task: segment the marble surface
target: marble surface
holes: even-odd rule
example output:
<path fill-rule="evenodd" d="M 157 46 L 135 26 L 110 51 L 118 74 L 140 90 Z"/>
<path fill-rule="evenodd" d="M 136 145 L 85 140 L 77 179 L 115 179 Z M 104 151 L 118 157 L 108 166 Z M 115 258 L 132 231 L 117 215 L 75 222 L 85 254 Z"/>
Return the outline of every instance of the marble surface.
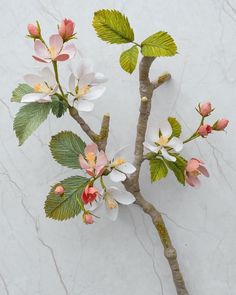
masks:
<path fill-rule="evenodd" d="M 103 295 L 150 294 L 171 295 L 175 293 L 170 273 L 160 241 L 149 219 L 136 206 L 122 208 L 119 220 L 113 223 L 103 219 L 93 226 L 85 226 L 79 217 L 63 223 L 45 219 L 43 204 L 50 185 L 76 172 L 59 166 L 51 157 L 48 146 L 50 136 L 64 129 L 77 132 L 86 139 L 74 121 L 68 116 L 58 120 L 51 118 L 20 148 L 12 128 L 12 121 L 20 105 L 10 103 L 11 91 L 21 81 L 24 74 L 38 69 L 40 65 L 32 60 L 32 43 L 24 37 L 26 33 L 26 23 L 39 19 L 45 32 L 52 33 L 55 26 L 62 17 L 70 17 L 76 21 L 79 35 L 77 43 L 80 51 L 95 61 L 96 68 L 109 77 L 106 93 L 96 105 L 95 112 L 85 116 L 95 129 L 103 113 L 110 111 L 112 120 L 109 149 L 131 144 L 128 154 L 131 158 L 139 100 L 138 96 L 137 71 L 131 76 L 122 71 L 118 64 L 119 54 L 127 46 L 110 46 L 98 39 L 91 25 L 93 11 L 102 8 L 116 8 L 127 14 L 135 30 L 138 41 L 159 30 L 167 30 L 176 40 L 179 54 L 175 58 L 160 59 L 153 65 L 151 74 L 154 78 L 167 69 L 173 74 L 173 80 L 158 90 L 155 94 L 150 124 L 155 124 L 170 115 L 176 116 L 183 124 L 184 136 L 190 135 L 199 120 L 194 108 L 198 102 L 210 100 L 216 108 L 213 118 L 226 117 L 231 119 L 227 134 L 217 134 L 184 147 L 185 157 L 198 156 L 205 161 L 211 175 L 210 179 L 202 179 L 202 188 L 181 187 L 172 176 L 154 185 L 150 185 L 147 165 L 142 170 L 142 191 L 162 212 L 177 251 L 181 268 L 191 295 L 236 295 L 236 170 L 235 165 L 236 127 L 236 0 L 181 0 L 177 1 L 145 0 L 116 1 L 52 0 L 1 0 L 0 21 L 0 87 L 0 230 L 1 234 L 0 251 L 0 295 Z M 61 69 L 65 74 L 67 65 L 62 65 Z"/>

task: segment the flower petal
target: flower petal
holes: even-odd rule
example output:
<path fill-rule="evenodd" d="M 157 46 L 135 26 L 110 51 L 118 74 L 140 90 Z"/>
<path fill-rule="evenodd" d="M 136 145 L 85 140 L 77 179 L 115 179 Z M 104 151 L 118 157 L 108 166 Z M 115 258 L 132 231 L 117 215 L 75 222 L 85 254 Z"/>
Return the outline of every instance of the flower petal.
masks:
<path fill-rule="evenodd" d="M 63 50 L 62 48 L 61 54 L 67 54 L 69 57 L 69 59 L 72 59 L 75 55 L 77 51 L 77 50 L 74 44 L 66 44 L 65 46 L 64 44 Z"/>
<path fill-rule="evenodd" d="M 157 142 L 159 139 L 159 130 L 152 128 L 150 128 L 148 135 L 149 139 L 153 142 Z"/>
<path fill-rule="evenodd" d="M 126 162 L 122 164 L 117 167 L 117 169 L 126 174 L 131 174 L 135 172 L 136 170 L 136 169 L 131 163 L 127 162 Z"/>
<path fill-rule="evenodd" d="M 58 34 L 53 34 L 55 35 L 50 36 L 49 41 L 49 45 L 52 50 L 53 48 L 53 52 L 54 50 L 57 56 L 61 51 L 63 46 L 63 41 L 62 37 Z"/>
<path fill-rule="evenodd" d="M 173 156 L 169 155 L 169 153 L 163 148 L 162 147 L 161 152 L 162 154 L 165 159 L 169 161 L 175 162 L 176 160 L 177 159 Z"/>
<path fill-rule="evenodd" d="M 36 85 L 34 84 L 42 83 L 43 81 L 43 80 L 40 76 L 33 74 L 28 74 L 24 76 L 24 79 L 26 83 L 33 87 Z"/>
<path fill-rule="evenodd" d="M 195 187 L 199 187 L 200 185 L 200 179 L 199 181 L 198 177 L 194 176 L 186 176 L 186 181 L 190 186 Z"/>
<path fill-rule="evenodd" d="M 108 80 L 102 73 L 97 72 L 96 74 L 95 72 L 94 78 L 92 82 L 92 84 L 96 84 L 94 85 L 104 83 Z"/>
<path fill-rule="evenodd" d="M 114 221 L 116 220 L 118 216 L 119 208 L 118 206 L 112 209 L 109 209 L 106 205 L 106 215 L 110 220 Z"/>
<path fill-rule="evenodd" d="M 50 86 L 54 86 L 56 83 L 55 78 L 53 73 L 50 69 L 49 67 L 44 67 L 41 71 L 41 76 L 43 81 L 46 81 L 49 85 Z"/>
<path fill-rule="evenodd" d="M 48 58 L 50 58 L 50 54 L 47 48 L 43 43 L 41 40 L 37 39 L 36 39 L 34 43 L 34 48 L 35 52 L 38 57 L 43 59 Z"/>
<path fill-rule="evenodd" d="M 163 121 L 162 123 L 161 121 L 160 128 L 161 132 L 163 136 L 168 138 L 170 137 L 172 133 L 172 129 L 171 126 L 168 121 Z"/>
<path fill-rule="evenodd" d="M 21 100 L 21 102 L 25 103 L 34 102 L 38 102 L 44 100 L 43 98 L 45 98 L 45 102 L 49 100 L 47 100 L 47 95 L 44 94 L 46 93 L 31 93 L 24 95 Z"/>
<path fill-rule="evenodd" d="M 93 81 L 94 77 L 95 74 L 93 73 L 90 73 L 86 74 L 82 76 L 81 77 L 79 80 L 79 88 L 83 87 L 87 85 L 91 85 L 92 81 Z"/>
<path fill-rule="evenodd" d="M 86 169 L 85 170 L 89 168 L 89 166 L 87 162 L 81 154 L 80 153 L 79 159 L 79 163 L 82 169 Z"/>
<path fill-rule="evenodd" d="M 89 94 L 83 95 L 84 100 L 85 99 L 90 100 L 95 100 L 102 96 L 103 92 L 104 93 L 106 89 L 106 87 L 102 86 L 95 86 L 91 87 L 89 92 L 87 93 Z"/>
<path fill-rule="evenodd" d="M 160 149 L 160 147 L 158 147 L 147 142 L 144 142 L 143 144 L 145 148 L 155 153 L 159 153 L 158 152 Z"/>
<path fill-rule="evenodd" d="M 93 65 L 90 59 L 84 58 L 80 61 L 78 68 L 77 66 L 76 78 L 77 77 L 79 79 L 84 75 L 88 73 L 94 72 L 93 71 Z"/>
<path fill-rule="evenodd" d="M 111 180 L 114 182 L 120 182 L 125 180 L 126 179 L 126 175 L 124 173 L 120 172 L 115 169 L 113 169 L 109 175 Z"/>
<path fill-rule="evenodd" d="M 175 137 L 174 137 L 168 142 L 168 146 L 173 148 L 176 152 L 180 152 L 183 148 L 183 143 L 179 138 Z"/>
<path fill-rule="evenodd" d="M 69 78 L 69 91 L 72 93 L 74 93 L 76 85 L 76 80 L 74 74 L 72 73 Z"/>
<path fill-rule="evenodd" d="M 41 62 L 46 63 L 50 63 L 51 61 L 51 59 L 46 59 L 40 58 L 36 56 L 32 56 L 35 60 Z"/>
<path fill-rule="evenodd" d="M 97 144 L 93 143 L 90 144 L 86 146 L 84 152 L 85 150 L 85 154 L 92 153 L 96 154 L 98 152 L 98 148 Z"/>
<path fill-rule="evenodd" d="M 108 160 L 106 155 L 104 151 L 100 151 L 98 156 L 97 159 L 96 163 L 96 167 L 105 166 L 108 164 Z"/>
<path fill-rule="evenodd" d="M 122 191 L 115 187 L 110 187 L 109 190 L 113 198 L 120 203 L 124 205 L 129 205 L 135 202 L 135 200 L 136 200 L 132 194 L 126 191 Z"/>
<path fill-rule="evenodd" d="M 77 107 L 78 111 L 90 112 L 91 111 L 94 109 L 94 104 L 91 102 L 84 100 L 81 100 L 77 101 Z"/>
<path fill-rule="evenodd" d="M 210 176 L 208 171 L 204 166 L 200 165 L 198 169 L 204 176 L 209 177 Z"/>
<path fill-rule="evenodd" d="M 69 55 L 64 53 L 65 54 L 60 54 L 53 60 L 60 61 L 65 61 L 69 59 L 71 57 Z"/>

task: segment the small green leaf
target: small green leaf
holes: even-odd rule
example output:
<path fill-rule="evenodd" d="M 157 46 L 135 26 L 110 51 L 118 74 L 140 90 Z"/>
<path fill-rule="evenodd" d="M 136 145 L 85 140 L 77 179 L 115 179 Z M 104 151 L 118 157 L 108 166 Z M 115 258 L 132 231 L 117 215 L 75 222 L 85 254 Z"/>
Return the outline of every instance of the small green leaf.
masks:
<path fill-rule="evenodd" d="M 53 158 L 60 164 L 67 167 L 75 169 L 79 169 L 80 168 L 79 161 L 79 155 L 84 153 L 85 144 L 81 139 L 81 138 L 72 132 L 70 131 L 63 131 L 53 136 L 50 142 L 50 148 Z"/>
<path fill-rule="evenodd" d="M 104 9 L 96 12 L 94 14 L 93 22 L 93 26 L 99 38 L 109 43 L 114 44 L 130 43 L 130 42 L 134 41 L 134 33 L 132 28 L 131 28 L 127 17 L 120 12 L 116 10 L 108 10 Z"/>
<path fill-rule="evenodd" d="M 141 43 L 141 51 L 144 56 L 156 57 L 167 56 L 172 56 L 176 54 L 177 52 L 177 47 L 172 37 L 166 32 L 160 31 L 150 36 Z"/>
<path fill-rule="evenodd" d="M 172 162 L 170 161 L 164 160 L 169 169 L 172 170 L 175 175 L 177 179 L 181 184 L 185 185 L 185 169 L 187 162 L 184 158 L 175 154 L 172 155 L 176 157 L 176 162 Z"/>
<path fill-rule="evenodd" d="M 27 94 L 35 92 L 34 91 L 34 89 L 30 86 L 27 84 L 19 84 L 16 89 L 12 92 L 12 96 L 11 101 L 14 102 L 21 102 L 22 97 Z"/>
<path fill-rule="evenodd" d="M 81 212 L 81 208 L 77 200 L 78 197 L 81 201 L 81 196 L 85 188 L 88 183 L 89 179 L 79 176 L 72 176 L 60 182 L 53 186 L 49 193 L 45 202 L 44 210 L 45 209 L 46 216 L 53 219 L 62 221 L 77 216 Z M 55 195 L 54 191 L 57 185 L 62 185 L 64 189 L 64 194 L 61 196 Z"/>
<path fill-rule="evenodd" d="M 120 57 L 120 64 L 123 69 L 127 72 L 131 74 L 135 69 L 137 63 L 138 55 L 139 52 L 137 47 L 135 44 L 134 46 L 127 50 L 122 53 Z"/>
<path fill-rule="evenodd" d="M 13 126 L 17 137 L 19 140 L 19 145 L 22 145 L 27 138 L 38 128 L 43 121 L 45 121 L 50 111 L 51 105 L 50 103 L 42 103 L 32 102 L 34 103 L 29 103 L 22 107 L 20 109 L 16 115 Z"/>
<path fill-rule="evenodd" d="M 68 107 L 66 102 L 62 99 L 59 98 L 58 95 L 54 95 L 52 96 L 51 97 L 52 101 L 51 106 L 52 113 L 58 118 L 62 117 L 66 111 Z"/>
<path fill-rule="evenodd" d="M 181 135 L 182 129 L 180 124 L 177 120 L 176 118 L 170 117 L 169 116 L 168 121 L 170 124 L 172 128 L 172 133 L 171 138 L 174 137 L 179 137 Z"/>
<path fill-rule="evenodd" d="M 163 160 L 161 159 L 153 159 L 148 162 L 150 162 L 150 166 L 151 182 L 159 181 L 161 179 L 166 177 L 168 173 L 168 170 Z"/>

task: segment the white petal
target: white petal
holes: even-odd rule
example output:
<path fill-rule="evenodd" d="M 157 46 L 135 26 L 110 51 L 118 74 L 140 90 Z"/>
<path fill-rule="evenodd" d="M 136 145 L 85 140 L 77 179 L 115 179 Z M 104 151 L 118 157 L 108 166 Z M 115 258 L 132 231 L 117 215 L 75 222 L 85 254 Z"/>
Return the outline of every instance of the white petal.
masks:
<path fill-rule="evenodd" d="M 93 78 L 92 84 L 98 84 L 105 83 L 108 79 L 101 73 L 95 73 L 94 80 Z"/>
<path fill-rule="evenodd" d="M 24 79 L 26 83 L 33 87 L 34 87 L 35 84 L 42 83 L 43 81 L 42 77 L 39 76 L 34 74 L 28 74 L 24 76 Z"/>
<path fill-rule="evenodd" d="M 51 86 L 56 84 L 55 78 L 53 73 L 48 67 L 44 67 L 41 71 L 42 80 L 47 82 L 49 85 L 50 86 Z"/>
<path fill-rule="evenodd" d="M 126 175 L 125 174 L 120 172 L 115 169 L 113 169 L 109 175 L 111 180 L 114 182 L 120 182 L 125 180 L 126 179 Z"/>
<path fill-rule="evenodd" d="M 134 196 L 130 193 L 126 191 L 122 191 L 115 187 L 110 187 L 109 190 L 113 198 L 120 203 L 124 205 L 129 205 L 135 202 L 135 200 Z"/>
<path fill-rule="evenodd" d="M 148 135 L 149 139 L 153 142 L 157 142 L 159 139 L 159 129 L 150 128 Z"/>
<path fill-rule="evenodd" d="M 183 148 L 183 143 L 179 138 L 175 137 L 174 137 L 168 142 L 168 146 L 173 148 L 176 152 L 180 152 Z"/>
<path fill-rule="evenodd" d="M 94 73 L 90 73 L 86 74 L 82 76 L 81 77 L 79 80 L 79 88 L 81 88 L 85 86 L 86 85 L 91 85 L 95 75 Z"/>
<path fill-rule="evenodd" d="M 135 172 L 136 170 L 136 169 L 131 163 L 127 162 L 126 162 L 122 164 L 117 167 L 117 169 L 126 174 L 131 174 Z"/>
<path fill-rule="evenodd" d="M 173 156 L 169 155 L 167 151 L 163 148 L 162 147 L 161 152 L 162 154 L 165 159 L 169 161 L 175 162 L 176 160 L 177 159 Z"/>
<path fill-rule="evenodd" d="M 26 103 L 32 102 L 36 102 L 41 100 L 45 97 L 48 96 L 43 93 L 30 93 L 25 95 L 24 95 L 21 100 L 21 102 Z"/>
<path fill-rule="evenodd" d="M 95 100 L 102 96 L 102 95 L 105 91 L 107 89 L 103 86 L 93 86 L 92 88 L 91 86 L 89 93 L 83 96 L 84 99 L 91 100 Z"/>
<path fill-rule="evenodd" d="M 101 206 L 101 201 L 99 200 L 96 201 L 96 200 L 90 204 L 84 205 L 85 210 L 90 211 L 98 210 L 96 209 Z"/>
<path fill-rule="evenodd" d="M 90 59 L 84 58 L 79 62 L 79 65 L 77 69 L 76 75 L 78 79 L 82 77 L 84 75 L 88 73 L 94 72 L 93 71 L 93 65 Z"/>
<path fill-rule="evenodd" d="M 160 129 L 163 136 L 168 138 L 170 137 L 172 133 L 172 129 L 171 126 L 168 121 L 163 121 L 160 125 Z"/>
<path fill-rule="evenodd" d="M 77 101 L 77 107 L 78 111 L 90 112 L 91 111 L 94 109 L 94 104 L 88 101 L 80 99 L 81 100 Z"/>
<path fill-rule="evenodd" d="M 144 142 L 143 144 L 145 148 L 146 148 L 151 151 L 155 153 L 159 153 L 158 152 L 160 149 L 160 147 L 158 147 L 147 142 Z"/>
<path fill-rule="evenodd" d="M 110 208 L 106 207 L 106 214 L 109 219 L 113 221 L 115 221 L 117 219 L 119 210 L 119 207 L 118 206 L 112 209 L 108 209 Z"/>
<path fill-rule="evenodd" d="M 74 74 L 72 73 L 69 78 L 69 91 L 72 93 L 74 93 L 76 84 L 76 82 Z"/>

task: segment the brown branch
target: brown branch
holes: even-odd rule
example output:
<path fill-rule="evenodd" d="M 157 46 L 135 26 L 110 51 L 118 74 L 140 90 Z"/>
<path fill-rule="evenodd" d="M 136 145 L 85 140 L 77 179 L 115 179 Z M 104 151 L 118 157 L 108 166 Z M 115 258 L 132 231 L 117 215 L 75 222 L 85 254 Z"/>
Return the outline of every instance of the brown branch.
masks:
<path fill-rule="evenodd" d="M 184 280 L 179 267 L 176 251 L 172 244 L 172 243 L 163 219 L 160 212 L 150 203 L 145 200 L 140 192 L 139 179 L 140 171 L 143 160 L 143 144 L 145 140 L 146 130 L 151 108 L 151 101 L 154 89 L 155 89 L 171 78 L 170 74 L 165 74 L 159 77 L 158 82 L 150 82 L 149 77 L 149 72 L 151 65 L 155 58 L 149 57 L 143 57 L 140 63 L 139 70 L 140 92 L 141 101 L 140 105 L 140 109 L 137 127 L 137 132 L 135 146 L 135 155 L 134 164 L 137 170 L 123 183 L 127 191 L 133 194 L 136 199 L 136 204 L 140 206 L 146 214 L 150 216 L 154 225 L 157 230 L 164 248 L 164 254 L 168 261 L 172 274 L 177 293 L 179 295 L 189 295 L 189 294 L 185 286 Z"/>

